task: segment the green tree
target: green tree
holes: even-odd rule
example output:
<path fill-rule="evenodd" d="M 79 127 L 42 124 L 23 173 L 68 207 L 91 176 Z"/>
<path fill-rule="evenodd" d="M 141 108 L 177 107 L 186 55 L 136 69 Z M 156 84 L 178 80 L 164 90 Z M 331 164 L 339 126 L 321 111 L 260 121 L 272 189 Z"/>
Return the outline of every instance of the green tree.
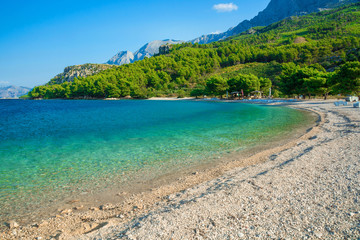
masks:
<path fill-rule="evenodd" d="M 258 77 L 252 74 L 238 74 L 238 75 L 228 80 L 229 88 L 229 90 L 230 92 L 239 91 L 243 90 L 244 94 L 244 95 L 248 95 L 250 92 L 255 91 L 259 91 L 260 89 L 260 81 Z"/>
<path fill-rule="evenodd" d="M 297 66 L 293 63 L 289 63 L 284 65 L 282 74 L 280 75 L 281 83 L 281 89 L 284 94 L 290 95 L 294 94 L 299 95 L 307 95 L 310 99 L 312 95 L 324 95 L 326 99 L 331 87 L 330 83 L 329 78 L 331 74 L 327 73 L 324 68 L 317 64 L 304 67 Z"/>
<path fill-rule="evenodd" d="M 203 88 L 197 88 L 193 89 L 190 93 L 190 96 L 198 98 L 200 96 L 206 95 L 205 94 L 205 89 Z"/>
<path fill-rule="evenodd" d="M 337 71 L 333 77 L 333 82 L 336 86 L 334 88 L 336 92 L 344 94 L 354 94 L 359 95 L 360 91 L 360 62 L 356 61 L 354 62 L 348 62 L 342 65 L 338 71 Z"/>
<path fill-rule="evenodd" d="M 300 79 L 298 79 L 295 75 L 300 69 L 300 67 L 293 63 L 287 63 L 289 64 L 284 64 L 282 67 L 282 72 L 279 77 L 280 83 L 280 89 L 282 93 L 289 96 L 294 95 L 300 95 L 300 93 L 299 89 L 300 89 L 302 84 L 303 84 Z"/>
<path fill-rule="evenodd" d="M 268 94 L 271 87 L 272 87 L 272 83 L 270 79 L 266 78 L 261 78 L 259 79 L 260 83 L 260 91 L 262 91 L 264 95 L 267 95 Z"/>
<path fill-rule="evenodd" d="M 220 76 L 216 75 L 208 79 L 208 80 L 206 83 L 206 93 L 209 95 L 220 96 L 222 99 L 222 95 L 224 95 L 225 94 L 228 87 L 228 85 L 227 81 Z"/>

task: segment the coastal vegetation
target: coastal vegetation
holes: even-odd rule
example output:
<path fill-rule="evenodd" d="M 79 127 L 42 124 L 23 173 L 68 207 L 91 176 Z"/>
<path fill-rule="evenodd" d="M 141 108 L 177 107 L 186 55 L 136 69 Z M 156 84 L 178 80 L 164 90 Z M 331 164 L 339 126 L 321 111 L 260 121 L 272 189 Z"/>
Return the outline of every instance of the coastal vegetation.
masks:
<path fill-rule="evenodd" d="M 193 96 L 210 95 L 222 97 L 228 91 L 242 91 L 246 95 L 253 91 L 262 91 L 267 93 L 271 87 L 273 95 L 277 97 L 310 96 L 322 96 L 326 97 L 330 94 L 360 94 L 360 4 L 356 3 L 332 10 L 312 14 L 300 17 L 291 17 L 265 27 L 257 27 L 223 41 L 200 45 L 201 44 L 184 43 L 173 46 L 169 53 L 152 57 L 133 63 L 107 69 L 92 76 L 75 78 L 70 81 L 50 81 L 47 85 L 35 87 L 28 95 L 33 98 L 116 98 L 128 96 L 135 98 L 147 98 L 155 96 Z"/>

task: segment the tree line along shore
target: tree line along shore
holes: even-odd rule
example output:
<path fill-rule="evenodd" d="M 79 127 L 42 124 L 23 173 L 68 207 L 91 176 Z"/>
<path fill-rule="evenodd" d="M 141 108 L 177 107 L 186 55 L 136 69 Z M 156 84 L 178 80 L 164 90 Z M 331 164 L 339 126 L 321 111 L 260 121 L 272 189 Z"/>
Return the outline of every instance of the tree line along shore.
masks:
<path fill-rule="evenodd" d="M 254 91 L 263 91 L 266 95 L 271 87 L 273 97 L 313 96 L 344 95 L 352 94 L 359 95 L 360 91 L 360 4 L 356 3 L 332 10 L 321 12 L 299 17 L 291 17 L 265 27 L 257 27 L 225 40 L 208 44 L 201 44 L 184 43 L 172 46 L 168 51 L 156 56 L 133 63 L 115 67 L 102 71 L 92 76 L 76 78 L 70 82 L 54 78 L 44 85 L 36 87 L 29 92 L 28 97 L 48 99 L 60 98 L 67 99 L 92 98 L 119 98 L 129 96 L 133 98 L 170 97 L 181 97 L 206 95 L 211 96 L 222 96 L 227 92 L 240 92 L 245 96 Z"/>

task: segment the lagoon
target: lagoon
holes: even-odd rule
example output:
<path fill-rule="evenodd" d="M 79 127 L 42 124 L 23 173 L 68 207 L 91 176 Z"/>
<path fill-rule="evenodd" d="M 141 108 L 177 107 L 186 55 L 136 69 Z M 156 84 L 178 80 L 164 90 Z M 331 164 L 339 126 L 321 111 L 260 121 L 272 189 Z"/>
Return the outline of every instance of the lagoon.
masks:
<path fill-rule="evenodd" d="M 294 130 L 301 126 L 308 125 L 315 120 L 310 115 L 298 110 L 288 108 L 239 103 L 192 101 L 157 101 L 135 100 L 107 101 L 96 100 L 90 101 L 49 100 L 43 101 L 0 100 L 0 220 L 18 219 L 29 222 L 35 216 L 34 212 L 46 209 L 78 196 L 131 185 L 135 181 L 140 180 L 146 182 L 166 174 L 187 169 L 194 168 L 199 165 L 213 162 L 224 155 L 247 150 L 292 134 Z"/>

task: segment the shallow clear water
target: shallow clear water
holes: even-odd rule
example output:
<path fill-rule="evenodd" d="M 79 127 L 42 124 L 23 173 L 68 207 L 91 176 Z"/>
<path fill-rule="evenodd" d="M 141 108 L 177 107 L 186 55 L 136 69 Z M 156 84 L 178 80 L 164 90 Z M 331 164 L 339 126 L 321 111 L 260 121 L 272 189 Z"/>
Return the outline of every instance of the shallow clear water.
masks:
<path fill-rule="evenodd" d="M 191 101 L 139 101 L 132 100 L 116 101 L 72 101 L 60 100 L 38 101 L 0 100 L 0 219 L 10 218 L 27 212 L 31 213 L 32 209 L 78 193 L 109 187 L 115 182 L 126 183 L 139 174 L 146 180 L 176 170 L 210 160 L 212 156 L 223 152 L 236 151 L 252 147 L 291 131 L 297 126 L 308 122 L 309 118 L 305 113 L 291 109 L 247 104 Z"/>

